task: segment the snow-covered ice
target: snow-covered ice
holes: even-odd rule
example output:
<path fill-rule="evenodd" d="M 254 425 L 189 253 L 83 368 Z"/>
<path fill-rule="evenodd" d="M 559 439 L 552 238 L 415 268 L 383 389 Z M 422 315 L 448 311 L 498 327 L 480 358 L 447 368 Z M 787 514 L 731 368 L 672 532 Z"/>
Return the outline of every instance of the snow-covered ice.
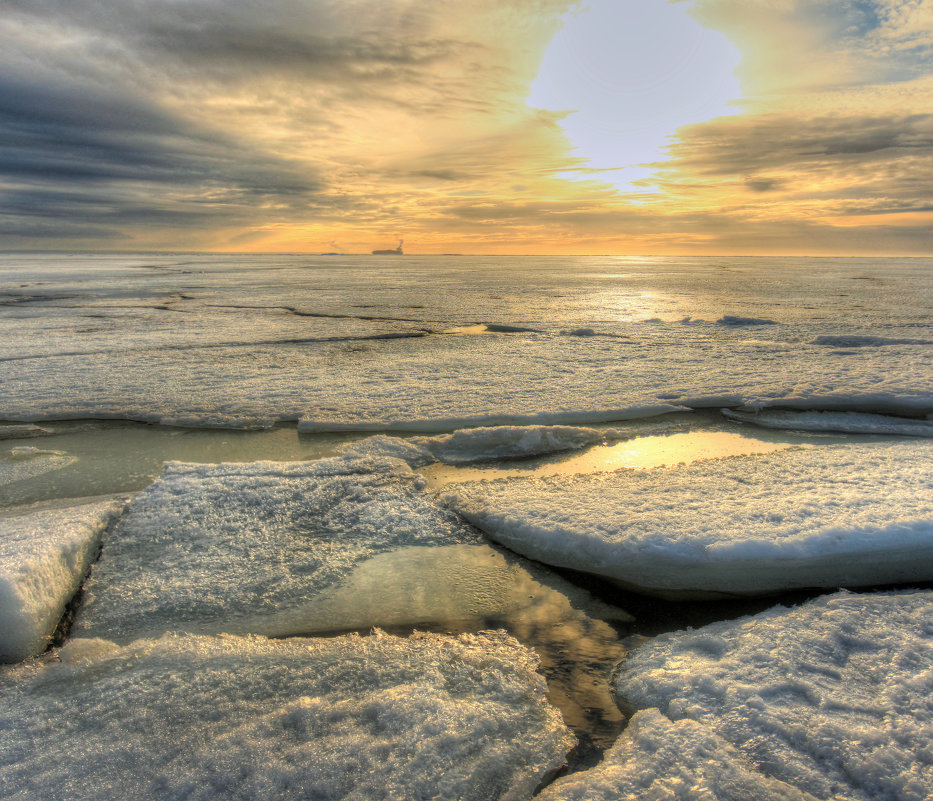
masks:
<path fill-rule="evenodd" d="M 728 409 L 722 409 L 722 414 L 733 420 L 750 423 L 767 428 L 815 432 L 838 432 L 842 433 L 933 437 L 933 422 L 875 414 L 853 412 L 799 411 L 772 409 L 764 409 L 756 412 Z"/>
<path fill-rule="evenodd" d="M 812 796 L 758 771 L 751 761 L 709 728 L 690 720 L 670 721 L 656 710 L 648 709 L 635 714 L 615 745 L 607 751 L 601 764 L 594 768 L 559 779 L 536 797 L 540 801 L 673 801 L 814 801 Z"/>
<path fill-rule="evenodd" d="M 99 549 L 103 532 L 122 507 L 122 503 L 109 501 L 31 513 L 0 519 L 0 661 L 18 661 L 46 649 L 69 601 L 78 589 Z"/>
<path fill-rule="evenodd" d="M 716 259 L 403 257 L 390 265 L 369 258 L 219 256 L 10 256 L 0 271 L 16 289 L 0 293 L 0 419 L 30 421 L 76 418 L 119 418 L 190 426 L 263 427 L 278 421 L 298 421 L 310 431 L 385 430 L 432 432 L 482 425 L 591 424 L 661 413 L 679 407 L 748 406 L 918 414 L 933 413 L 933 342 L 929 303 L 933 273 L 927 260 Z M 483 332 L 469 337 L 451 332 L 467 328 Z"/>
<path fill-rule="evenodd" d="M 448 487 L 447 502 L 461 515 L 508 548 L 546 563 L 604 575 L 633 588 L 672 596 L 709 593 L 759 594 L 806 587 L 849 587 L 933 579 L 933 444 L 926 440 L 903 440 L 789 449 L 754 457 L 735 457 L 643 471 L 622 470 L 613 473 L 479 482 Z"/>
<path fill-rule="evenodd" d="M 657 708 L 672 721 L 695 721 L 698 738 L 719 737 L 731 744 L 763 776 L 792 786 L 819 799 L 839 801 L 926 801 L 933 796 L 933 591 L 856 595 L 844 592 L 818 599 L 794 609 L 776 608 L 755 616 L 664 635 L 630 653 L 616 679 L 616 694 L 638 709 Z M 689 770 L 695 757 L 686 749 L 683 770 Z"/>
<path fill-rule="evenodd" d="M 488 632 L 454 638 L 427 634 L 404 639 L 384 635 L 271 641 L 263 638 L 168 636 L 119 648 L 100 640 L 74 640 L 61 651 L 62 663 L 22 666 L 0 673 L 0 798 L 105 801 L 131 799 L 321 799 L 355 801 L 405 801 L 416 798 L 517 801 L 529 798 L 538 784 L 561 765 L 573 741 L 556 710 L 547 704 L 533 654 L 502 633 Z"/>
<path fill-rule="evenodd" d="M 482 538 L 458 517 L 434 503 L 420 488 L 420 479 L 398 460 L 337 458 L 312 462 L 203 465 L 169 463 L 162 477 L 134 499 L 115 528 L 86 586 L 84 603 L 75 622 L 74 634 L 124 642 L 173 630 L 238 633 L 292 633 L 313 630 L 306 616 L 323 591 L 349 576 L 359 563 L 390 550 L 415 546 L 477 544 Z"/>

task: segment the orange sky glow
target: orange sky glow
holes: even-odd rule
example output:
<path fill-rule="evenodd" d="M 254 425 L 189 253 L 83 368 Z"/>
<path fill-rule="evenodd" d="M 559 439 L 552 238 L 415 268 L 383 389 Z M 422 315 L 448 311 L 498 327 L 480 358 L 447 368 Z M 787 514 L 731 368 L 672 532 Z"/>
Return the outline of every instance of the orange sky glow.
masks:
<path fill-rule="evenodd" d="M 17 133 L 0 157 L 0 245 L 9 249 L 200 250 L 364 253 L 405 240 L 406 253 L 933 255 L 933 73 L 933 0 L 532 0 L 274 0 L 269 3 L 149 0 L 145 8 L 80 0 L 19 0 L 0 12 L 0 92 L 9 110 L 0 123 Z"/>

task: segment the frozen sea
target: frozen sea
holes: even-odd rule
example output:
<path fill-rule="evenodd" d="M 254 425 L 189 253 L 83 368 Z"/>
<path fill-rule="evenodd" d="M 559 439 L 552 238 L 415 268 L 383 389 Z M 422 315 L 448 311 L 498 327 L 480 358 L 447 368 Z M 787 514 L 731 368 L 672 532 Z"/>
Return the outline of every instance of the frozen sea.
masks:
<path fill-rule="evenodd" d="M 85 776 L 87 797 L 228 797 L 237 766 L 220 753 L 255 753 L 238 796 L 348 798 L 388 797 L 526 798 L 562 770 L 571 774 L 549 788 L 554 798 L 922 798 L 933 792 L 933 713 L 922 699 L 933 669 L 924 616 L 933 581 L 933 259 L 849 259 L 5 254 L 0 260 L 0 661 L 0 691 L 11 703 L 0 723 L 0 797 L 78 797 L 66 775 Z M 793 733 L 800 753 L 820 753 L 819 727 L 845 732 L 846 688 L 896 663 L 884 686 L 902 704 L 895 728 L 922 735 L 873 741 L 876 757 L 850 788 L 834 772 L 771 765 L 729 730 L 724 703 L 700 714 L 687 689 L 674 706 L 655 692 L 633 702 L 613 680 L 623 671 L 629 686 L 668 681 L 660 672 L 714 658 L 723 665 L 718 692 L 731 697 L 774 640 L 795 635 L 841 587 L 857 600 L 892 585 L 918 594 L 886 596 L 877 614 L 850 600 L 833 601 L 809 657 L 790 667 L 775 655 L 767 687 L 782 686 L 781 670 L 811 670 L 833 702 L 813 715 L 815 734 Z M 313 674 L 319 699 L 282 680 L 282 696 L 229 701 L 216 716 L 209 712 L 217 694 L 239 699 L 236 675 L 261 660 L 264 670 Z M 56 729 L 88 737 L 99 714 L 108 721 L 94 761 L 77 744 L 46 772 Z M 155 703 L 169 685 L 190 701 L 163 732 Z M 133 757 L 115 757 L 135 709 L 144 709 L 152 732 L 132 740 Z M 205 719 L 197 758 L 180 755 L 170 740 Z M 842 671 L 826 640 L 858 653 L 865 675 Z M 652 666 L 649 649 L 661 634 L 672 666 Z M 728 625 L 750 632 L 733 653 L 724 645 Z M 389 778 L 373 778 L 386 753 L 401 753 Z M 816 612 L 784 615 L 766 609 L 809 602 Z M 419 743 L 403 746 L 406 719 L 418 720 Z M 363 649 L 372 664 L 350 668 L 340 660 Z M 805 675 L 788 692 L 817 697 Z M 766 714 L 778 709 L 764 691 L 752 694 Z M 274 755 L 283 735 L 294 747 L 284 762 Z M 402 671 L 383 657 L 411 652 Z M 110 697 L 88 713 L 83 697 Z M 129 766 L 145 757 L 145 780 Z M 330 752 L 350 766 L 335 773 Z"/>

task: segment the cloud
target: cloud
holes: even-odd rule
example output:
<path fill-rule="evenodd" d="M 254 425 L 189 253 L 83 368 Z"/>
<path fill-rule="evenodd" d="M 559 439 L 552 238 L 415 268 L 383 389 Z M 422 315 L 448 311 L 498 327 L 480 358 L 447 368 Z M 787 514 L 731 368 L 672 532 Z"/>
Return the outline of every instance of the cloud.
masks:
<path fill-rule="evenodd" d="M 139 225 L 184 228 L 231 224 L 246 219 L 267 201 L 295 210 L 320 191 L 320 184 L 295 165 L 255 152 L 213 131 L 201 130 L 142 101 L 111 92 L 103 95 L 73 81 L 54 85 L 3 76 L 0 80 L 0 209 L 6 234 L 61 238 L 75 236 L 124 237 L 123 229 Z"/>
<path fill-rule="evenodd" d="M 0 244 L 164 248 L 183 247 L 332 250 L 334 240 L 364 252 L 403 233 L 417 250 L 605 251 L 611 247 L 661 250 L 777 248 L 804 250 L 807 242 L 822 252 L 858 241 L 913 251 L 928 244 L 929 187 L 933 181 L 933 80 L 929 76 L 933 0 L 694 0 L 691 10 L 702 23 L 725 33 L 741 51 L 741 114 L 680 128 L 655 175 L 623 194 L 575 158 L 557 113 L 530 109 L 525 102 L 548 45 L 573 0 L 150 0 L 6 0 L 0 9 Z"/>

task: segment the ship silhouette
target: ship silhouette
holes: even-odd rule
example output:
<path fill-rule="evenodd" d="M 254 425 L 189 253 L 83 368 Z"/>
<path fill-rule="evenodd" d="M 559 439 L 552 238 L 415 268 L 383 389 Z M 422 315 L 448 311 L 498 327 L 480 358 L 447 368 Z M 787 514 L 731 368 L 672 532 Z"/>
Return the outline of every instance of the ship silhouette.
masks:
<path fill-rule="evenodd" d="M 402 246 L 405 240 L 400 240 L 398 247 L 395 249 L 378 249 L 372 251 L 372 255 L 403 255 Z"/>

